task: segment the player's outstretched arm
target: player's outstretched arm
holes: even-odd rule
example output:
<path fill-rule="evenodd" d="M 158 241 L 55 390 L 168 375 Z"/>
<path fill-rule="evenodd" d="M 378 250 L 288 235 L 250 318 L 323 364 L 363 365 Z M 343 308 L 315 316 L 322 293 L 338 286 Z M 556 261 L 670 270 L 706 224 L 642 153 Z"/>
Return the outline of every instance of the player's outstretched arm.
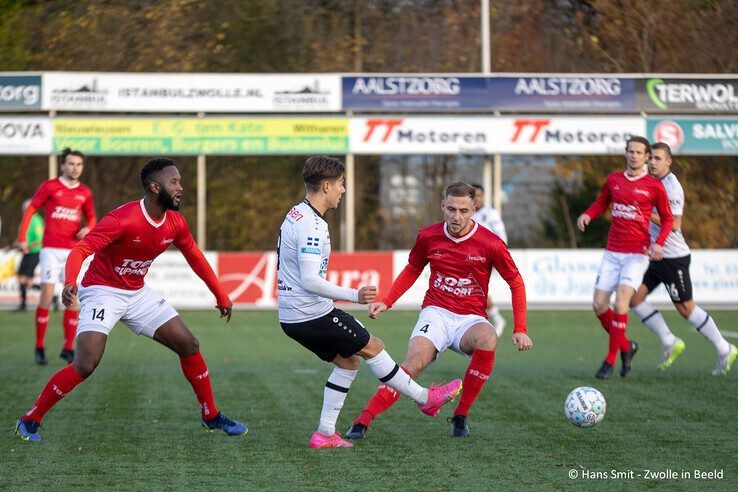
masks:
<path fill-rule="evenodd" d="M 610 191 L 610 185 L 609 187 L 610 178 L 608 177 L 605 182 L 597 199 L 591 204 L 589 208 L 580 215 L 577 220 L 577 226 L 580 231 L 584 232 L 585 228 L 591 221 L 604 213 L 610 205 L 612 197 Z"/>
<path fill-rule="evenodd" d="M 220 318 L 226 317 L 226 323 L 229 323 L 230 320 L 232 315 L 232 309 L 233 305 L 232 300 L 231 302 L 229 298 L 229 302 L 226 307 L 220 306 L 215 306 L 220 312 Z"/>
<path fill-rule="evenodd" d="M 580 231 L 584 232 L 586 227 L 591 221 L 591 217 L 585 213 L 583 213 L 578 217 L 577 222 L 577 226 Z"/>
<path fill-rule="evenodd" d="M 18 247 L 23 253 L 27 253 L 29 246 L 26 242 L 26 238 L 29 226 L 33 216 L 37 210 L 37 207 L 35 207 L 31 204 L 29 204 L 24 213 L 22 217 L 17 240 Z"/>
<path fill-rule="evenodd" d="M 188 264 L 192 269 L 205 283 L 216 298 L 216 307 L 220 312 L 220 318 L 227 317 L 226 322 L 230 321 L 232 314 L 232 302 L 222 287 L 210 265 L 188 231 L 186 239 L 183 242 L 175 241 L 175 245 L 182 253 Z"/>
<path fill-rule="evenodd" d="M 533 347 L 533 343 L 530 337 L 526 333 L 520 332 L 516 332 L 518 333 L 513 333 L 512 338 L 512 343 L 518 346 L 518 351 L 524 351 Z"/>
<path fill-rule="evenodd" d="M 368 310 L 368 314 L 370 318 L 374 319 L 378 319 L 380 314 L 385 311 L 389 309 L 387 305 L 383 302 L 374 302 L 369 305 Z"/>
<path fill-rule="evenodd" d="M 364 286 L 359 289 L 358 294 L 358 304 L 367 304 L 373 301 L 376 297 L 377 291 L 377 287 L 373 286 Z"/>
<path fill-rule="evenodd" d="M 67 283 L 64 287 L 62 294 L 62 302 L 64 306 L 68 308 L 74 305 L 77 295 L 78 291 L 78 287 L 76 283 Z"/>

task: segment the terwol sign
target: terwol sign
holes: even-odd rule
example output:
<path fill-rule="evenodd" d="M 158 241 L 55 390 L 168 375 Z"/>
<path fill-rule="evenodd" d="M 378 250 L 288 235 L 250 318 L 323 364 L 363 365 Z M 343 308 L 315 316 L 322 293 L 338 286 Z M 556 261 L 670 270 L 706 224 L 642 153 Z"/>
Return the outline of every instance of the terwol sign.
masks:
<path fill-rule="evenodd" d="M 734 113 L 738 112 L 738 79 L 666 78 L 650 78 L 637 81 L 639 85 L 636 98 L 638 108 L 650 112 L 697 112 Z"/>

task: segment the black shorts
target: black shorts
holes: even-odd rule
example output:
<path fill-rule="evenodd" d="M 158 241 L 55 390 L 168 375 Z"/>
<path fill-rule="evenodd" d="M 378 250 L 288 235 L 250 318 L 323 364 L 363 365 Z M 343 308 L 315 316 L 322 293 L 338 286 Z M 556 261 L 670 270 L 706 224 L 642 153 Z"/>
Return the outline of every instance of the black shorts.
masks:
<path fill-rule="evenodd" d="M 35 269 L 39 262 L 39 253 L 27 253 L 23 255 L 21 263 L 19 269 L 18 274 L 30 277 L 34 276 Z"/>
<path fill-rule="evenodd" d="M 315 354 L 321 359 L 328 362 L 334 361 L 336 355 L 347 358 L 352 356 L 364 348 L 370 340 L 370 334 L 355 317 L 338 309 L 333 309 L 330 313 L 318 318 L 304 322 L 296 323 L 280 323 L 286 335 L 293 339 Z"/>
<path fill-rule="evenodd" d="M 650 293 L 661 283 L 663 283 L 671 299 L 675 303 L 680 303 L 692 300 L 692 285 L 689 270 L 691 255 L 678 258 L 665 258 L 659 261 L 651 261 L 642 281 Z"/>

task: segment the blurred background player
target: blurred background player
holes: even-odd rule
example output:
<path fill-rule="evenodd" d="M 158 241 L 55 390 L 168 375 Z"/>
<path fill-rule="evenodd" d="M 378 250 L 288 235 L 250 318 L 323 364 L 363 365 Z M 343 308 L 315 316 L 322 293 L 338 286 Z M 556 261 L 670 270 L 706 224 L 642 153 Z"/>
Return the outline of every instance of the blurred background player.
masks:
<path fill-rule="evenodd" d="M 62 299 L 65 306 L 70 306 L 77 298 L 77 277 L 86 256 L 95 255 L 81 283 L 79 290 L 81 313 L 77 339 L 77 353 L 73 362 L 52 376 L 32 407 L 17 423 L 16 432 L 25 441 L 40 441 L 38 429 L 45 414 L 59 401 L 93 373 L 102 358 L 110 331 L 119 319 L 136 334 L 142 334 L 164 345 L 178 355 L 183 373 L 192 387 L 201 408 L 201 423 L 208 430 L 220 429 L 230 435 L 239 435 L 248 432 L 245 425 L 225 417 L 215 406 L 208 368 L 199 350 L 199 342 L 189 330 L 174 308 L 143 282 L 151 263 L 172 244 L 180 250 L 192 269 L 206 284 L 216 299 L 216 309 L 230 322 L 232 303 L 220 285 L 212 269 L 193 239 L 184 217 L 178 212 L 183 191 L 180 174 L 172 160 L 167 158 L 156 158 L 149 161 L 141 170 L 141 179 L 145 192 L 144 198 L 124 204 L 107 214 L 88 235 L 73 248 L 66 263 L 65 282 Z"/>
<path fill-rule="evenodd" d="M 333 306 L 333 299 L 365 304 L 373 300 L 377 291 L 376 286 L 366 286 L 356 289 L 336 286 L 325 279 L 331 250 L 329 230 L 323 215 L 327 210 L 337 208 L 344 191 L 345 166 L 337 159 L 325 156 L 312 156 L 306 162 L 303 172 L 306 194 L 305 198 L 288 212 L 280 228 L 278 244 L 278 279 L 277 288 L 279 321 L 285 334 L 325 361 L 336 364 L 325 385 L 323 405 L 318 428 L 309 441 L 310 448 L 337 448 L 354 446 L 336 433 L 336 423 L 349 389 L 357 374 L 361 359 L 365 359 L 371 371 L 384 383 L 416 402 L 422 412 L 432 416 L 438 413 L 442 405 L 452 400 L 460 391 L 461 381 L 457 380 L 440 387 L 423 388 L 398 367 L 379 339 L 373 337 L 357 319 Z"/>
<path fill-rule="evenodd" d="M 42 239 L 44 231 L 44 221 L 40 214 L 34 213 L 28 227 L 25 242 L 25 252 L 22 258 L 18 273 L 18 279 L 20 295 L 20 302 L 16 311 L 26 311 L 27 292 L 30 287 L 32 287 L 35 270 L 39 262 L 39 255 L 42 245 Z M 22 203 L 22 213 L 24 213 L 32 201 L 28 199 Z"/>
<path fill-rule="evenodd" d="M 606 249 L 598 271 L 593 299 L 593 308 L 604 329 L 609 333 L 609 346 L 607 355 L 601 367 L 596 374 L 597 378 L 608 379 L 612 374 L 618 351 L 621 352 L 621 377 L 625 377 L 631 369 L 632 359 L 638 349 L 638 344 L 626 337 L 628 308 L 632 297 L 641 284 L 643 276 L 649 265 L 649 255 L 652 260 L 661 259 L 666 238 L 671 229 L 673 221 L 666 192 L 661 181 L 649 175 L 646 166 L 651 155 L 650 143 L 644 137 L 631 136 L 626 143 L 627 168 L 625 172 L 614 172 L 608 175 L 598 198 L 577 220 L 578 229 L 583 232 L 591 220 L 600 216 L 612 205 L 612 221 L 610 225 Z M 662 221 L 662 228 L 652 244 L 649 232 L 650 217 L 655 206 Z M 609 308 L 612 291 L 616 292 L 614 309 Z"/>
<path fill-rule="evenodd" d="M 91 190 L 79 181 L 84 168 L 84 156 L 81 152 L 65 148 L 59 156 L 61 176 L 44 182 L 37 190 L 22 217 L 18 240 L 21 249 L 27 252 L 26 237 L 33 215 L 40 207 L 44 207 L 44 223 L 45 227 L 40 254 L 40 275 L 41 289 L 39 302 L 36 312 L 36 329 L 35 362 L 44 366 L 48 362 L 45 353 L 45 337 L 48 321 L 48 313 L 54 294 L 55 284 L 64 282 L 64 266 L 72 247 L 89 232 L 96 222 L 93 199 Z M 74 357 L 73 349 L 78 316 L 78 308 L 74 303 L 65 309 L 63 317 L 64 343 L 60 356 L 70 364 Z M 81 227 L 83 215 L 85 220 L 85 226 Z"/>
<path fill-rule="evenodd" d="M 453 437 L 468 437 L 467 414 L 493 370 L 498 336 L 486 318 L 487 291 L 492 270 L 498 270 L 511 289 L 515 328 L 511 341 L 522 351 L 532 348 L 532 342 L 526 332 L 526 299 L 524 282 L 505 244 L 500 238 L 472 220 L 475 191 L 473 186 L 457 181 L 447 187 L 441 205 L 444 221 L 422 229 L 409 255 L 408 264 L 393 283 L 387 295 L 382 301 L 370 304 L 369 315 L 375 319 L 394 304 L 414 283 L 428 263 L 431 269 L 429 284 L 418 320 L 411 335 L 402 369 L 415 378 L 447 348 L 471 359 L 464 378 L 460 401 L 451 420 Z M 391 388 L 381 385 L 347 433 L 347 438 L 362 439 L 373 419 L 393 405 L 400 396 Z"/>
<path fill-rule="evenodd" d="M 658 142 L 652 146 L 652 154 L 649 164 L 649 172 L 652 176 L 661 180 L 667 192 L 674 221 L 672 228 L 664 245 L 663 259 L 651 262 L 644 276 L 642 284 L 631 301 L 631 307 L 645 325 L 660 338 L 663 348 L 663 358 L 658 367 L 662 370 L 668 369 L 685 348 L 684 342 L 672 333 L 662 315 L 646 298 L 649 293 L 663 282 L 677 311 L 704 337 L 714 346 L 717 356 L 717 364 L 712 374 L 725 375 L 738 355 L 736 346 L 727 342 L 720 332 L 713 318 L 695 303 L 692 297 L 692 285 L 689 271 L 691 258 L 691 252 L 685 240 L 681 230 L 685 200 L 682 187 L 676 176 L 671 172 L 672 156 L 670 148 L 666 143 Z M 650 234 L 653 241 L 660 234 L 661 222 L 657 214 L 651 214 Z"/>
<path fill-rule="evenodd" d="M 508 240 L 504 223 L 499 212 L 491 206 L 484 206 L 484 189 L 482 185 L 478 184 L 473 184 L 475 190 L 475 212 L 472 216 L 473 220 L 494 233 L 507 245 Z M 488 317 L 492 322 L 498 337 L 502 335 L 506 322 L 499 309 L 494 303 L 492 296 L 492 292 L 490 287 L 486 305 L 486 312 Z"/>

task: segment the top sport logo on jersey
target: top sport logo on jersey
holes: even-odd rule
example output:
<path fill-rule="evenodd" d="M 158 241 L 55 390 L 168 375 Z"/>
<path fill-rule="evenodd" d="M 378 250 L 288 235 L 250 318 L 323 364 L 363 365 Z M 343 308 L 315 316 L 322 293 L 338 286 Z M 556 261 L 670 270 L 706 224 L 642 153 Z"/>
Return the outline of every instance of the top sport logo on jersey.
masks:
<path fill-rule="evenodd" d="M 114 271 L 120 275 L 136 275 L 145 276 L 147 273 L 150 266 L 153 262 L 153 260 L 147 260 L 143 261 L 130 259 L 124 259 L 121 266 L 115 266 Z"/>
<path fill-rule="evenodd" d="M 432 284 L 434 288 L 438 289 L 444 292 L 450 293 L 459 296 L 464 296 L 481 295 L 486 298 L 475 279 L 471 275 L 467 278 L 456 278 L 448 276 L 445 276 L 435 271 L 435 277 Z"/>
<path fill-rule="evenodd" d="M 79 210 L 73 208 L 57 205 L 54 209 L 51 215 L 51 219 L 58 219 L 71 221 L 75 222 L 79 222 L 81 219 Z"/>

